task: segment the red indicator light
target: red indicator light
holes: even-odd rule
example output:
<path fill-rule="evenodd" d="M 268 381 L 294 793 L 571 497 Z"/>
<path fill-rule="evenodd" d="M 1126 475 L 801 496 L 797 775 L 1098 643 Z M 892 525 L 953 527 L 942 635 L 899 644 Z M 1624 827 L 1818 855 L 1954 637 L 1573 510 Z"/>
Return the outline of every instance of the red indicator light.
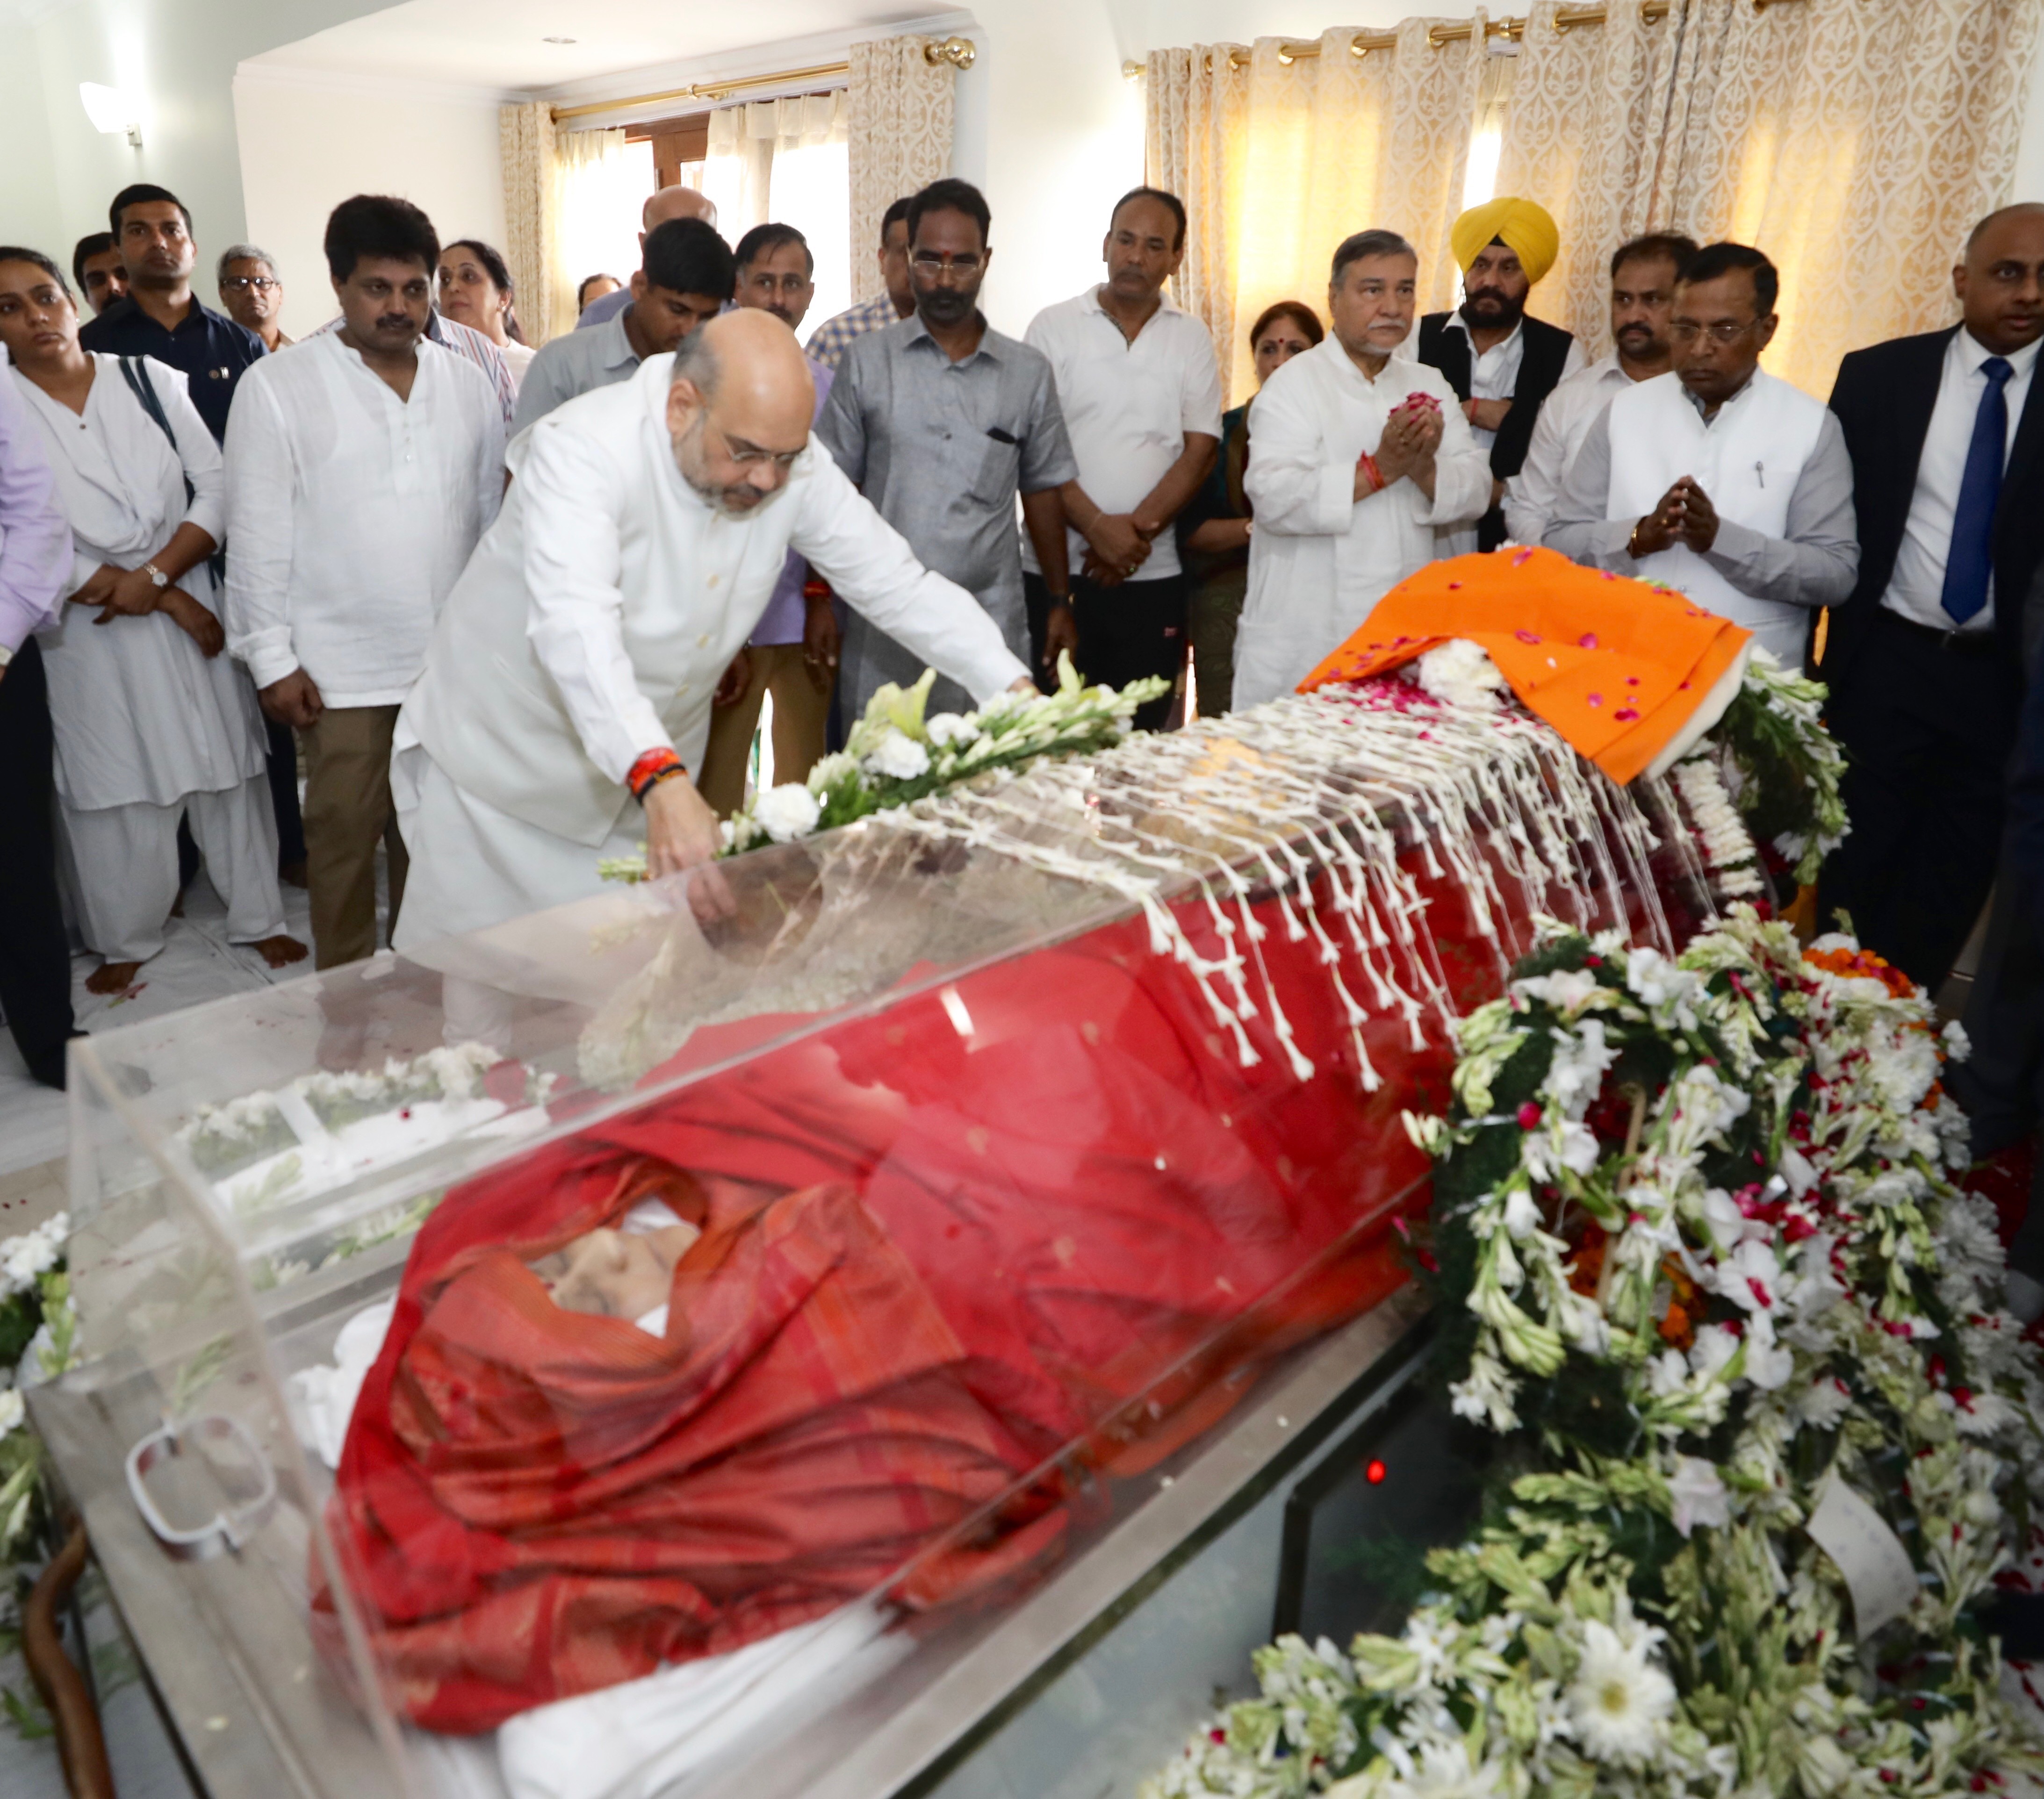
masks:
<path fill-rule="evenodd" d="M 1383 1460 L 1373 1459 L 1366 1465 L 1365 1471 L 1366 1479 L 1371 1485 L 1381 1484 L 1386 1477 L 1387 1469 Z"/>

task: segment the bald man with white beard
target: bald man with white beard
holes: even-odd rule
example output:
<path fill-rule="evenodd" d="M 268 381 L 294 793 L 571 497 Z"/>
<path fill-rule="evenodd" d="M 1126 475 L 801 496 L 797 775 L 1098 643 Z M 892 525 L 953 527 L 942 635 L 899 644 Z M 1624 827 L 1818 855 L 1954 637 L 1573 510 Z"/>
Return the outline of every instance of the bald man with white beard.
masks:
<path fill-rule="evenodd" d="M 412 868 L 394 944 L 402 952 L 597 892 L 598 861 L 645 846 L 655 876 L 705 864 L 720 846 L 718 819 L 696 790 L 717 680 L 759 622 L 792 547 L 858 612 L 984 704 L 1006 689 L 1034 690 L 1028 671 L 971 594 L 924 568 L 809 435 L 816 398 L 806 359 L 789 327 L 764 310 L 744 309 L 715 319 L 624 382 L 569 401 L 514 441 L 507 458 L 515 477 L 499 516 L 445 603 L 422 675 L 405 702 L 395 736 L 392 784 Z"/>
<path fill-rule="evenodd" d="M 660 189 L 647 198 L 642 207 L 642 228 L 638 237 L 643 251 L 647 236 L 659 224 L 675 219 L 698 219 L 715 228 L 718 221 L 718 208 L 707 195 L 692 187 L 678 184 Z M 578 330 L 599 326 L 624 309 L 642 290 L 640 275 L 635 274 L 624 287 L 592 301 L 579 314 L 574 328 Z"/>

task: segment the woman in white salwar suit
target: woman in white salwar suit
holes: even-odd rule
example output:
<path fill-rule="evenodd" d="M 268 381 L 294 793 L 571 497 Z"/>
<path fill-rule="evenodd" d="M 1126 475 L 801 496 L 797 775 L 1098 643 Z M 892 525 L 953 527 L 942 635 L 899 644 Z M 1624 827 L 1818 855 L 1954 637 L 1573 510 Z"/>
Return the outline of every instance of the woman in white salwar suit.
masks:
<path fill-rule="evenodd" d="M 25 408 L 37 422 L 74 540 L 73 589 L 56 624 L 39 635 L 48 681 L 64 861 L 80 934 L 104 961 L 86 984 L 95 992 L 121 992 L 161 948 L 179 889 L 177 827 L 187 819 L 211 879 L 227 905 L 229 940 L 253 946 L 274 968 L 304 957 L 305 947 L 285 934 L 259 712 L 248 680 L 225 655 L 209 562 L 223 527 L 225 481 L 220 451 L 189 398 L 185 375 L 150 359 L 129 363 L 80 348 L 77 309 L 56 266 L 36 251 L 0 248 L 0 330 Z"/>

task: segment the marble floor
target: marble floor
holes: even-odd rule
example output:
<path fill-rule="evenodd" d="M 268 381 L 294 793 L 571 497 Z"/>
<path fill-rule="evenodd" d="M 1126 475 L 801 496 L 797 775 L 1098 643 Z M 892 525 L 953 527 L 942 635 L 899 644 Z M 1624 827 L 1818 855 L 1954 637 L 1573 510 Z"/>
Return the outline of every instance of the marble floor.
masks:
<path fill-rule="evenodd" d="M 142 968 L 133 988 L 111 997 L 87 992 L 84 980 L 99 964 L 97 957 L 83 954 L 73 959 L 73 1000 L 80 1029 L 95 1033 L 308 973 L 311 959 L 272 972 L 255 952 L 227 942 L 225 907 L 202 873 L 186 892 L 184 915 L 171 920 L 165 949 Z M 62 1162 L 67 1147 L 67 1102 L 63 1095 L 31 1080 L 10 1035 L 0 1031 L 0 1238 L 29 1227 L 62 1203 Z M 282 888 L 287 932 L 309 945 L 309 902 L 303 889 Z"/>

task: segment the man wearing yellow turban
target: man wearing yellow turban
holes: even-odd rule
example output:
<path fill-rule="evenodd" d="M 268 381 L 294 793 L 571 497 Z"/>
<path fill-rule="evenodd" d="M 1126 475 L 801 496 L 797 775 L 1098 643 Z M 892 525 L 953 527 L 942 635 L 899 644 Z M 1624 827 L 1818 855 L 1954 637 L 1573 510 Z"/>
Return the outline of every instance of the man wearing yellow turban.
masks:
<path fill-rule="evenodd" d="M 1571 333 L 1525 314 L 1527 296 L 1554 264 L 1558 251 L 1558 231 L 1550 213 L 1532 201 L 1504 196 L 1463 212 L 1450 230 L 1451 248 L 1463 273 L 1463 301 L 1457 312 L 1428 314 L 1420 320 L 1417 359 L 1441 370 L 1459 398 L 1477 441 L 1489 453 L 1496 499 L 1524 462 L 1541 405 L 1559 381 L 1584 365 L 1584 352 Z M 1440 534 L 1444 555 L 1495 548 L 1505 537 L 1503 512 L 1496 503 L 1473 529 Z"/>

